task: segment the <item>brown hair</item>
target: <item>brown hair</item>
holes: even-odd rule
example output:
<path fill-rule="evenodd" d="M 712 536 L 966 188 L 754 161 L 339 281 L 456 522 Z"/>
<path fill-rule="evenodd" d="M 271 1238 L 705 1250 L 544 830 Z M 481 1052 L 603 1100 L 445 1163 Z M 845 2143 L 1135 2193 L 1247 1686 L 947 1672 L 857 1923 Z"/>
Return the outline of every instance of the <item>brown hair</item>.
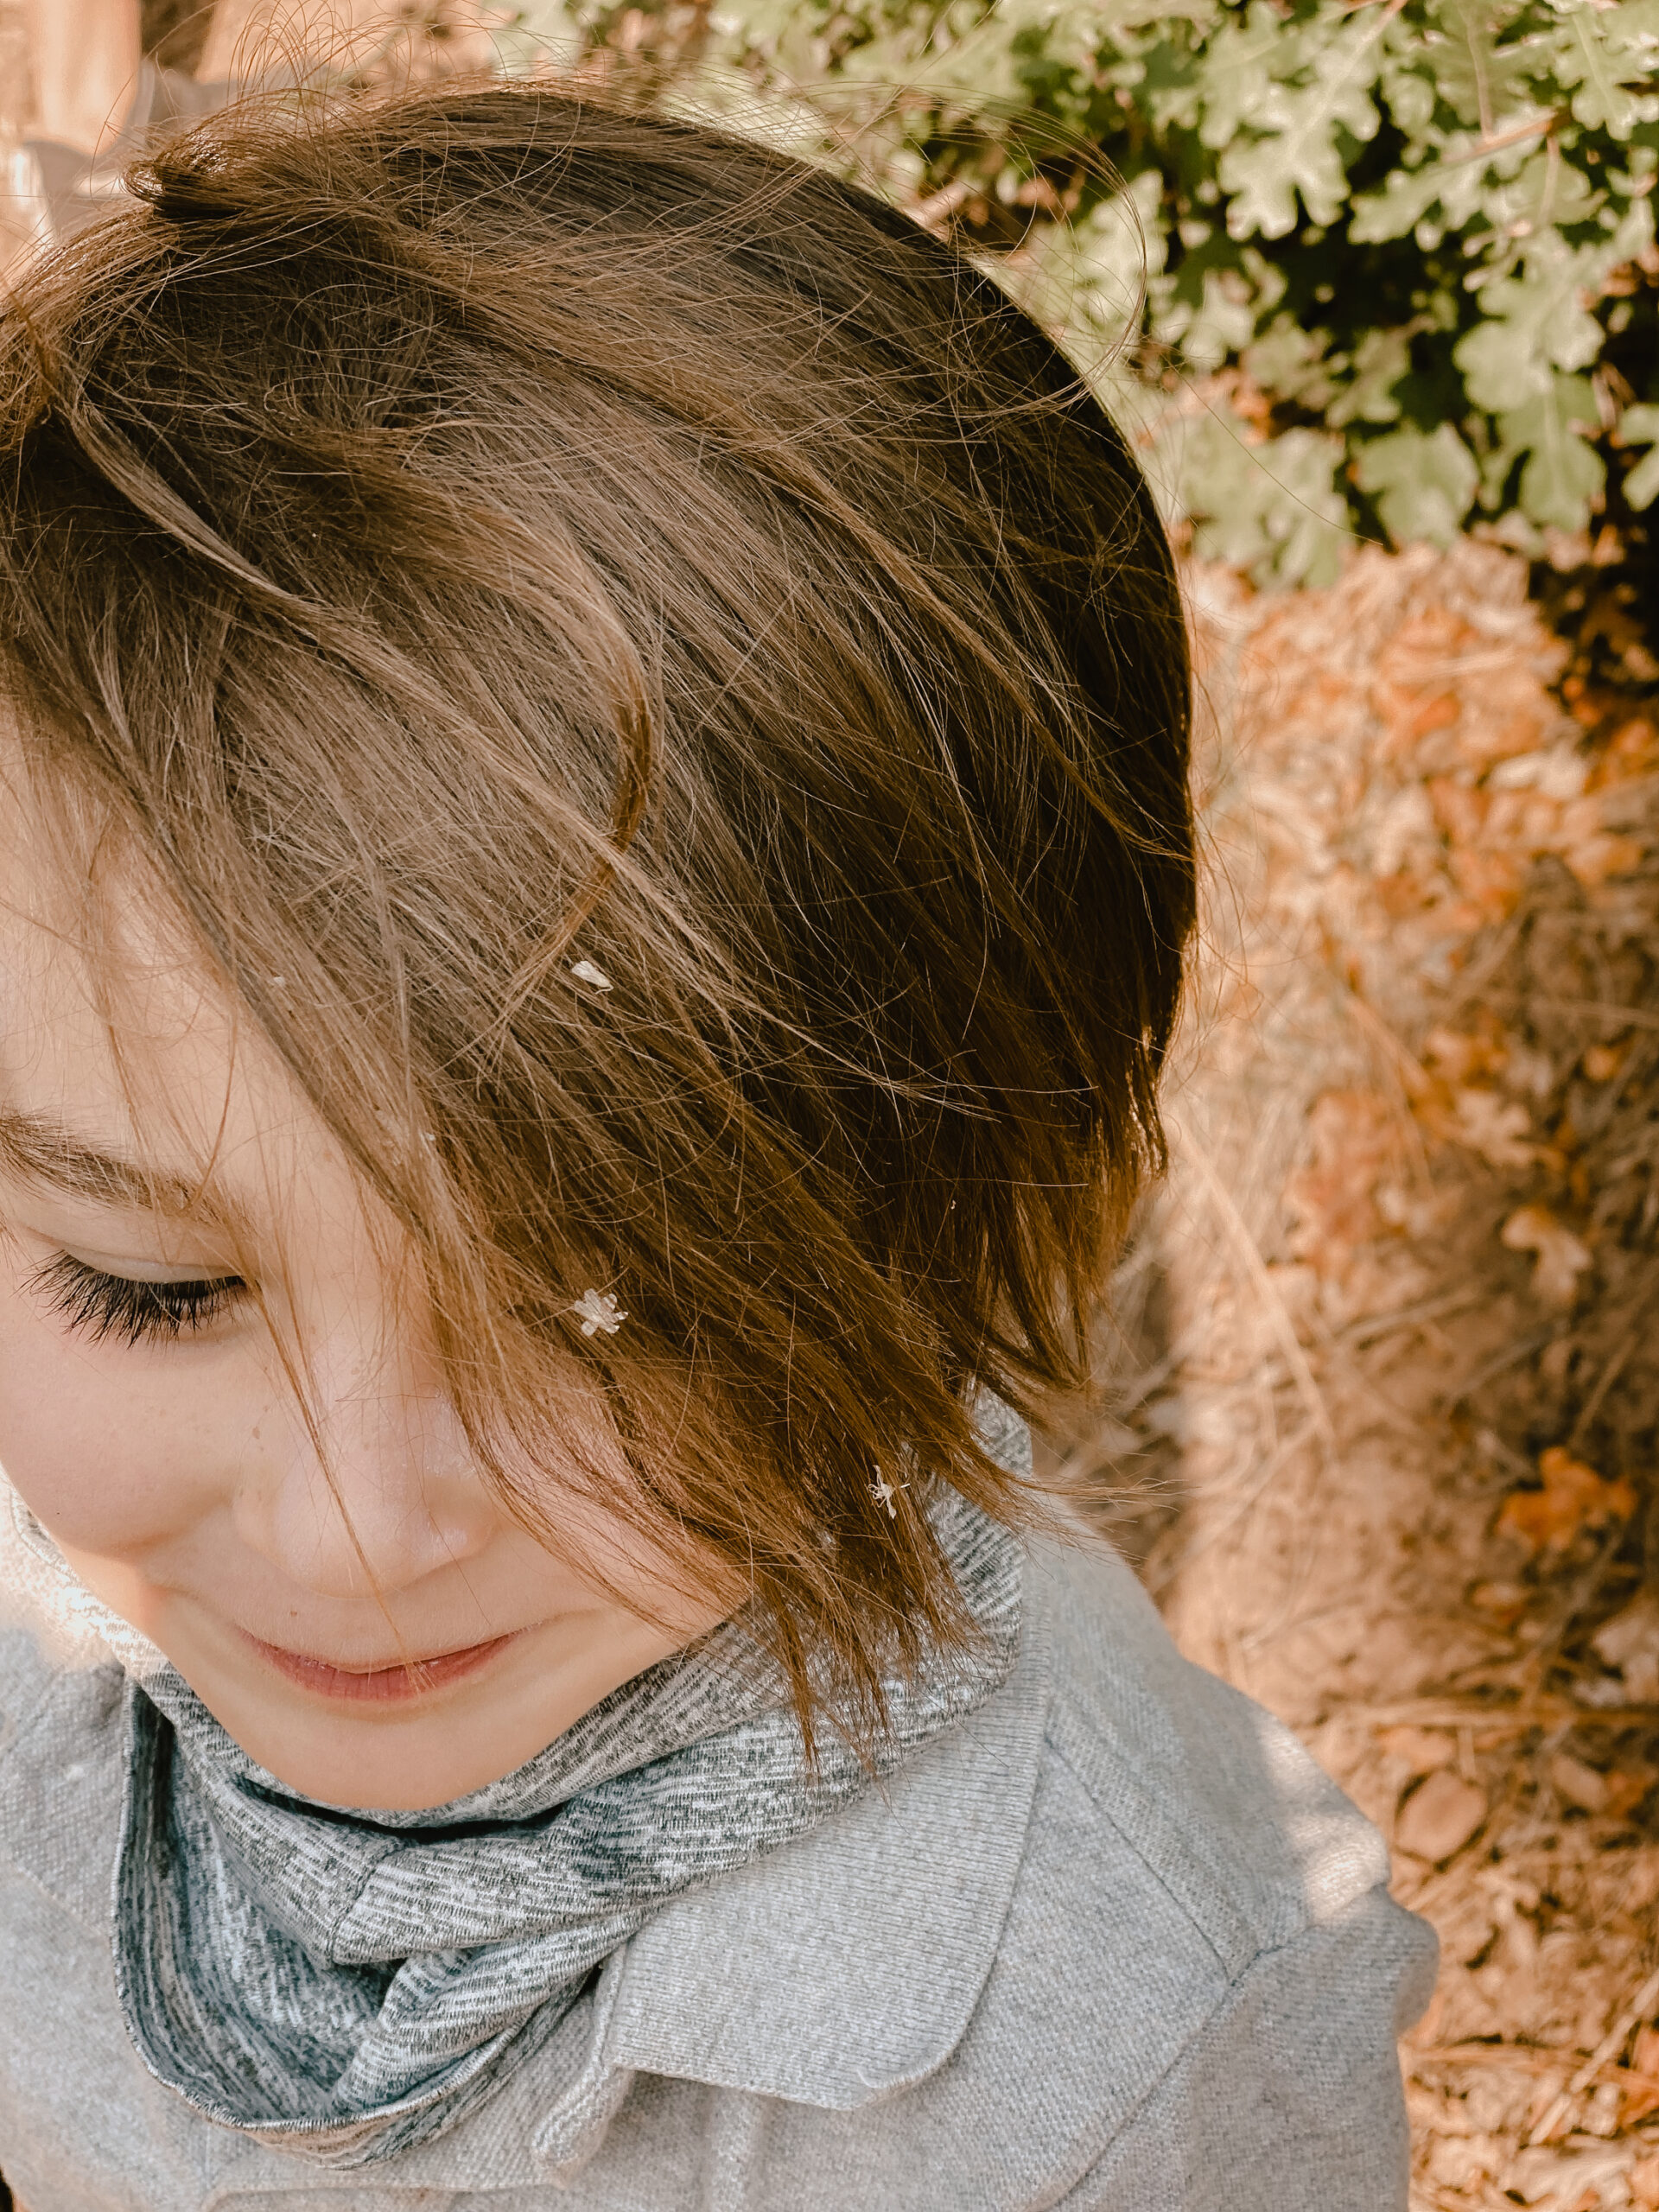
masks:
<path fill-rule="evenodd" d="M 560 1377 L 581 1360 L 605 1393 L 635 1478 L 622 1510 L 684 1553 L 737 1564 L 810 1714 L 831 1679 L 871 1716 L 882 1666 L 967 1630 L 920 1503 L 934 1478 L 1009 1519 L 1034 1503 L 980 1448 L 969 1405 L 984 1385 L 1022 1408 L 1081 1373 L 1084 1319 L 1102 1258 L 1159 1143 L 1154 1085 L 1172 1027 L 1193 902 L 1185 637 L 1169 551 L 1139 469 L 1086 386 L 1027 318 L 967 261 L 868 194 L 778 153 L 695 126 L 500 85 L 289 116 L 229 114 L 169 144 L 134 175 L 135 196 L 29 277 L 0 319 L 0 633 L 48 786 L 98 794 L 147 855 L 207 952 L 409 1236 L 460 1408 L 486 1465 L 534 1527 L 552 1529 L 546 1500 L 505 1472 L 500 1432 L 561 1466 Z M 615 1292 L 626 1324 L 582 1338 L 571 1305 L 591 1285 Z M 872 1484 L 915 1477 L 891 1518 Z"/>

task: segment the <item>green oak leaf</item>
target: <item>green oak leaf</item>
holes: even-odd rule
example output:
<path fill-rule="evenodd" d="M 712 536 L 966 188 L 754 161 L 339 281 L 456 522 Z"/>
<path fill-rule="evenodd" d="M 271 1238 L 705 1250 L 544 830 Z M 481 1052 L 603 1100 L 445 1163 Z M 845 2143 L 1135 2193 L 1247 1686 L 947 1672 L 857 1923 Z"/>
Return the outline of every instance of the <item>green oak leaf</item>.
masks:
<path fill-rule="evenodd" d="M 1338 429 L 1354 422 L 1385 423 L 1397 420 L 1402 410 L 1393 389 L 1409 371 L 1411 364 L 1409 336 L 1401 329 L 1367 331 L 1354 351 L 1351 377 L 1325 410 L 1326 421 Z"/>
<path fill-rule="evenodd" d="M 1592 391 L 1587 378 L 1556 374 L 1544 394 L 1499 416 L 1498 426 L 1503 446 L 1508 452 L 1526 454 L 1519 489 L 1520 507 L 1533 521 L 1571 531 L 1584 529 L 1606 479 L 1604 460 L 1578 432 L 1599 420 Z"/>
<path fill-rule="evenodd" d="M 1497 135 L 1497 120 L 1513 109 L 1529 105 L 1526 86 L 1533 59 L 1525 44 L 1500 43 L 1499 34 L 1504 26 L 1500 11 L 1487 0 L 1438 0 L 1429 11 L 1442 35 L 1433 52 L 1432 67 L 1436 96 L 1468 126 Z"/>
<path fill-rule="evenodd" d="M 1440 199 L 1444 181 L 1439 165 L 1430 161 L 1416 170 L 1391 169 L 1381 191 L 1360 194 L 1354 201 L 1349 228 L 1350 239 L 1357 244 L 1382 243 L 1408 236 Z"/>
<path fill-rule="evenodd" d="M 1638 404 L 1625 409 L 1618 424 L 1618 441 L 1626 447 L 1647 443 L 1651 449 L 1624 479 L 1623 491 L 1625 502 L 1634 511 L 1642 512 L 1659 496 L 1659 405 Z"/>
<path fill-rule="evenodd" d="M 1279 399 L 1294 401 L 1313 410 L 1324 410 L 1336 390 L 1326 359 L 1331 334 L 1324 329 L 1307 330 L 1290 317 L 1281 315 L 1243 353 L 1242 365 L 1248 378 L 1262 390 Z"/>
<path fill-rule="evenodd" d="M 1476 405 L 1494 413 L 1516 410 L 1546 394 L 1552 373 L 1543 348 L 1536 340 L 1536 334 L 1509 319 L 1495 316 L 1478 322 L 1459 340 L 1453 350 L 1453 361 L 1463 372 L 1469 396 Z"/>
<path fill-rule="evenodd" d="M 1649 26 L 1638 4 L 1623 5 L 1605 10 L 1580 3 L 1565 15 L 1565 35 L 1555 67 L 1560 82 L 1573 88 L 1571 104 L 1573 116 L 1588 130 L 1605 130 L 1615 138 L 1627 139 L 1638 123 L 1652 119 L 1659 106 L 1651 95 L 1656 74 L 1659 68 L 1659 38 Z"/>
<path fill-rule="evenodd" d="M 1255 124 L 1264 110 L 1277 73 L 1294 72 L 1303 64 L 1302 41 L 1263 0 L 1253 0 L 1243 21 L 1223 20 L 1207 43 L 1198 74 L 1204 109 L 1198 133 L 1202 144 L 1216 151 L 1229 146 L 1243 127 Z"/>
<path fill-rule="evenodd" d="M 1428 434 L 1408 425 L 1363 444 L 1357 454 L 1353 473 L 1360 488 L 1376 499 L 1380 517 L 1396 545 L 1421 540 L 1445 547 L 1452 543 L 1478 489 L 1479 471 L 1474 456 L 1452 426 L 1443 423 Z"/>
<path fill-rule="evenodd" d="M 1379 92 L 1392 120 L 1412 144 L 1421 142 L 1431 125 L 1439 104 L 1436 77 L 1431 61 L 1415 44 L 1408 54 L 1387 54 L 1379 73 Z"/>
<path fill-rule="evenodd" d="M 1227 229 L 1236 239 L 1258 234 L 1270 239 L 1288 234 L 1295 226 L 1298 193 L 1311 220 L 1326 227 L 1337 219 L 1347 197 L 1346 175 L 1338 136 L 1339 130 L 1362 143 L 1375 137 L 1380 118 L 1370 92 L 1376 75 L 1376 32 L 1333 37 L 1315 59 L 1313 82 L 1295 87 L 1272 81 L 1255 105 L 1250 119 L 1260 136 L 1236 137 L 1222 154 L 1217 181 L 1230 197 Z"/>
<path fill-rule="evenodd" d="M 1241 353 L 1255 335 L 1258 309 L 1246 279 L 1236 270 L 1211 268 L 1205 271 L 1200 301 L 1197 309 L 1172 308 L 1162 320 L 1160 334 L 1178 344 L 1188 365 L 1201 371 L 1217 369 L 1230 353 Z"/>
<path fill-rule="evenodd" d="M 1540 251 L 1528 264 L 1524 276 L 1487 284 L 1479 294 L 1484 318 L 1460 338 L 1453 350 L 1453 360 L 1463 373 L 1470 398 L 1476 406 L 1497 414 L 1511 412 L 1548 394 L 1554 370 L 1570 371 L 1586 366 L 1599 357 L 1604 338 L 1599 323 L 1585 308 L 1580 296 L 1582 272 L 1575 257 L 1564 247 L 1554 252 Z"/>
<path fill-rule="evenodd" d="M 1334 480 L 1344 453 L 1340 439 L 1300 428 L 1255 446 L 1246 442 L 1236 418 L 1213 410 L 1185 429 L 1179 461 L 1180 504 L 1196 518 L 1195 545 L 1201 555 L 1245 568 L 1261 587 L 1319 586 L 1335 581 L 1351 535 L 1345 501 Z"/>
<path fill-rule="evenodd" d="M 1659 498 L 1659 443 L 1656 445 L 1625 478 L 1623 487 L 1624 499 L 1633 511 L 1641 512 Z"/>
<path fill-rule="evenodd" d="M 1296 428 L 1269 442 L 1260 452 L 1258 464 L 1267 482 L 1260 510 L 1273 552 L 1269 569 L 1259 562 L 1254 572 L 1256 580 L 1316 588 L 1335 582 L 1353 534 L 1346 501 L 1334 482 L 1344 450 L 1339 438 Z"/>
<path fill-rule="evenodd" d="M 1273 583 L 1334 574 L 1352 503 L 1368 501 L 1394 537 L 1444 539 L 1466 519 L 1473 497 L 1516 543 L 1585 518 L 1604 486 L 1602 452 L 1618 448 L 1625 502 L 1659 510 L 1659 442 L 1644 399 L 1609 438 L 1589 412 L 1587 377 L 1606 348 L 1611 296 L 1652 252 L 1659 158 L 1659 0 L 720 0 L 702 51 L 738 86 L 783 95 L 794 143 L 912 208 L 953 184 L 982 194 L 994 219 L 965 217 L 976 258 L 1056 328 L 1103 390 L 1142 392 L 1147 406 L 1126 410 L 1173 513 L 1185 512 L 1202 546 Z M 1230 416 L 1195 418 L 1182 374 L 1239 368 L 1300 427 L 1261 443 Z M 622 0 L 524 0 L 522 19 L 544 21 L 573 65 L 614 35 Z M 1036 173 L 1077 198 L 1071 228 L 1039 215 L 1010 254 Z M 645 0 L 653 26 L 700 11 Z M 666 97 L 697 107 L 700 79 L 687 74 Z"/>

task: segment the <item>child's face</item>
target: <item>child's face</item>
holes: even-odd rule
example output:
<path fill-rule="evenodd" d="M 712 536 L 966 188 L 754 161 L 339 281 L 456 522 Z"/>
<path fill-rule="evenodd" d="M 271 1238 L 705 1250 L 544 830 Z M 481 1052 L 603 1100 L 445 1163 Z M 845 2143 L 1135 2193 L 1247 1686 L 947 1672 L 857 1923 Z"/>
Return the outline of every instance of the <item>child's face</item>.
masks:
<path fill-rule="evenodd" d="M 482 1480 L 442 1382 L 423 1325 L 392 1296 L 353 1173 L 268 1049 L 134 920 L 121 995 L 121 1065 L 79 952 L 53 922 L 56 899 L 16 791 L 1 788 L 0 1110 L 13 1143 L 58 1160 L 58 1173 L 25 1177 L 0 1166 L 0 1465 L 88 1586 L 160 1647 L 249 1754 L 294 1789 L 340 1804 L 403 1809 L 440 1804 L 514 1769 L 601 1697 L 730 1611 L 734 1595 L 698 1606 L 671 1597 L 664 1561 L 595 1506 L 550 1493 L 571 1556 L 550 1553 L 507 1515 Z M 176 1289 L 243 1273 L 225 1236 L 204 1218 L 152 1211 L 119 1164 L 135 1160 L 141 1122 L 151 1160 L 194 1185 L 195 1163 L 212 1157 L 212 1187 L 241 1219 L 278 1332 L 245 1294 Z M 303 1349 L 315 1435 L 291 1389 L 276 1334 Z M 601 1406 L 576 1408 L 590 1454 L 619 1450 Z M 602 1594 L 575 1562 L 586 1554 L 641 1611 Z M 200 1325 L 156 1328 L 156 1308 L 195 1300 Z"/>

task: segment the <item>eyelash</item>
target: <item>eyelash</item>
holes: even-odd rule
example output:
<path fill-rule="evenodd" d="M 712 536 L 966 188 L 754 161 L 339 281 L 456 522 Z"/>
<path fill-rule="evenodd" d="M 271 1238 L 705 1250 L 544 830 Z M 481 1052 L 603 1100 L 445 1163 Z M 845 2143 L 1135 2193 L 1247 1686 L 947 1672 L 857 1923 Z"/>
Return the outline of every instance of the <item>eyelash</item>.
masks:
<path fill-rule="evenodd" d="M 71 1328 L 101 1342 L 113 1336 L 132 1346 L 144 1341 L 168 1341 L 207 1329 L 247 1293 L 246 1282 L 236 1276 L 168 1282 L 140 1281 L 108 1274 L 63 1254 L 39 1270 L 33 1281 Z"/>

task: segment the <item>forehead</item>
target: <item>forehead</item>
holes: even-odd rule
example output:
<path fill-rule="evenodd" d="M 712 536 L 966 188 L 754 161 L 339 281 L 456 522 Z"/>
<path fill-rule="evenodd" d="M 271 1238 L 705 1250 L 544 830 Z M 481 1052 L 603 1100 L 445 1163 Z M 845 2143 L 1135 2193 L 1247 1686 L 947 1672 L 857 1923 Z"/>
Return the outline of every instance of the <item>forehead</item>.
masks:
<path fill-rule="evenodd" d="M 208 1175 L 245 1215 L 276 1175 L 285 1183 L 322 1142 L 321 1125 L 267 1042 L 217 983 L 128 843 L 81 810 L 53 804 L 15 743 L 0 735 L 0 1112 L 55 1122 L 79 1141 L 143 1160 L 162 1178 L 198 1185 Z"/>

